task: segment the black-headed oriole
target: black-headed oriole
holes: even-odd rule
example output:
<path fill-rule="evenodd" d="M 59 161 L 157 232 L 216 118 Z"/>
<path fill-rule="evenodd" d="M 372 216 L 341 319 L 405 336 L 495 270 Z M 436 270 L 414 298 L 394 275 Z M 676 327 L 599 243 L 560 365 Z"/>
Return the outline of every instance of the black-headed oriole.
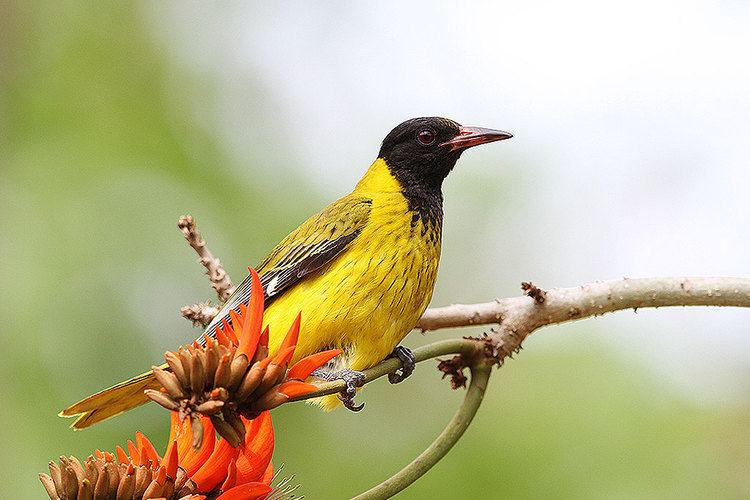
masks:
<path fill-rule="evenodd" d="M 511 134 L 502 131 L 464 126 L 446 118 L 426 117 L 408 120 L 395 127 L 384 139 L 378 156 L 351 193 L 336 201 L 308 219 L 278 244 L 257 268 L 265 291 L 266 311 L 264 321 L 270 328 L 270 351 L 274 352 L 298 312 L 302 312 L 302 328 L 293 361 L 324 349 L 337 348 L 344 350 L 335 368 L 351 374 L 369 368 L 389 356 L 417 322 L 431 300 L 440 256 L 443 209 L 442 183 L 466 148 L 510 138 Z M 79 430 L 147 402 L 143 389 L 159 387 L 149 372 L 91 396 L 63 411 L 61 416 L 79 416 L 72 426 Z M 250 287 L 249 276 L 239 286 L 201 336 L 214 335 L 217 322 L 229 317 L 229 310 L 248 300 Z M 334 395 L 317 401 L 323 408 L 333 408 L 339 403 Z M 408 361 L 408 350 L 398 349 L 399 356 Z M 348 407 L 355 408 L 351 400 L 343 397 Z"/>

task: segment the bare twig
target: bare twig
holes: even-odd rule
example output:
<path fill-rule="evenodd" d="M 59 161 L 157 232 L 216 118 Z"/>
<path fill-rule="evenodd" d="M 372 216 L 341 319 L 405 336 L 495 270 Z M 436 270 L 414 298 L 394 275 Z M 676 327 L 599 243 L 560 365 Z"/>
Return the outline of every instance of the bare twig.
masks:
<path fill-rule="evenodd" d="M 199 261 L 206 269 L 211 285 L 215 289 L 220 303 L 225 302 L 235 289 L 228 274 L 221 263 L 208 248 L 196 226 L 194 219 L 191 215 L 185 215 L 180 217 L 177 224 L 189 245 L 195 250 L 199 257 Z M 204 326 L 208 325 L 213 318 L 218 312 L 218 308 L 206 302 L 183 307 L 181 311 L 182 315 L 194 323 Z"/>
<path fill-rule="evenodd" d="M 191 215 L 184 215 L 179 218 L 178 225 L 189 245 L 195 250 L 199 257 L 199 262 L 206 268 L 209 279 L 221 303 L 225 302 L 234 290 L 230 277 L 223 267 L 219 259 L 215 257 L 206 245 L 199 232 Z"/>
<path fill-rule="evenodd" d="M 539 304 L 543 304 L 546 299 L 546 292 L 542 289 L 538 287 L 531 282 L 521 282 L 521 288 L 527 296 L 531 297 Z"/>
<path fill-rule="evenodd" d="M 216 306 L 207 301 L 193 305 L 185 306 L 180 309 L 182 316 L 191 321 L 194 326 L 199 325 L 205 328 L 218 313 L 220 309 Z"/>

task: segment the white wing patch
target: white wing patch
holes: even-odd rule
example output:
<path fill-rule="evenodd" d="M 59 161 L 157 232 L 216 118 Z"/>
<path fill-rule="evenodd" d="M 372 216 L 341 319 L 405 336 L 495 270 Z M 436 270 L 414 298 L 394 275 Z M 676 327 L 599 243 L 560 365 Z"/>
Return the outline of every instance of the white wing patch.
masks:
<path fill-rule="evenodd" d="M 278 284 L 279 278 L 278 274 L 270 281 L 265 290 L 265 294 L 268 296 L 274 295 L 273 294 Z"/>

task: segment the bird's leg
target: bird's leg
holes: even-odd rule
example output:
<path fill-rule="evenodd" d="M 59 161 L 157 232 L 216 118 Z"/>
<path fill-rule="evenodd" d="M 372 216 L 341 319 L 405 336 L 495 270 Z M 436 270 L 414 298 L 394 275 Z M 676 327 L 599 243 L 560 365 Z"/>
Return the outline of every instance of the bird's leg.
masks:
<path fill-rule="evenodd" d="M 411 375 L 415 369 L 416 359 L 412 351 L 404 346 L 397 346 L 389 357 L 394 357 L 400 360 L 402 363 L 401 373 L 395 372 L 388 374 L 388 379 L 391 384 L 395 384 L 399 383 Z"/>
<path fill-rule="evenodd" d="M 354 403 L 354 398 L 356 394 L 356 389 L 364 384 L 365 380 L 365 376 L 362 372 L 350 369 L 344 369 L 337 371 L 330 371 L 323 369 L 317 369 L 310 375 L 327 381 L 342 380 L 346 383 L 346 389 L 340 392 L 338 396 L 346 408 L 356 413 L 364 408 L 364 402 L 358 405 Z"/>

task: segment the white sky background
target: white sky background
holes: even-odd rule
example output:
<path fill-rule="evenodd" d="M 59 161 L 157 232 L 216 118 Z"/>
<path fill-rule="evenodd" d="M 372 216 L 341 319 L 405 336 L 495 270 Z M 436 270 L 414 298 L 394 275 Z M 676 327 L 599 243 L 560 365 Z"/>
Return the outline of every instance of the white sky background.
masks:
<path fill-rule="evenodd" d="M 544 2 L 337 2 L 191 3 L 171 1 L 144 4 L 144 18 L 175 63 L 197 75 L 211 101 L 197 102 L 173 97 L 176 106 L 186 107 L 214 132 L 240 167 L 264 162 L 280 180 L 288 168 L 304 173 L 330 200 L 349 191 L 376 154 L 382 137 L 400 121 L 414 116 L 443 115 L 465 124 L 509 130 L 515 139 L 467 152 L 446 184 L 446 239 L 436 302 L 486 300 L 493 296 L 516 294 L 519 281 L 531 278 L 543 286 L 571 286 L 598 279 L 660 275 L 750 275 L 750 4 L 745 2 L 637 1 L 616 4 L 594 1 Z M 747 404 L 750 400 L 750 312 L 707 309 L 624 313 L 595 321 L 604 341 L 628 357 L 640 356 L 650 369 L 662 372 L 686 395 L 699 401 Z M 574 331 L 561 335 L 541 334 L 534 348 L 558 349 Z M 241 178 L 250 183 L 254 174 L 243 169 Z M 498 196 L 497 203 L 485 200 L 487 191 Z M 166 93 L 180 93 L 181 81 Z"/>

